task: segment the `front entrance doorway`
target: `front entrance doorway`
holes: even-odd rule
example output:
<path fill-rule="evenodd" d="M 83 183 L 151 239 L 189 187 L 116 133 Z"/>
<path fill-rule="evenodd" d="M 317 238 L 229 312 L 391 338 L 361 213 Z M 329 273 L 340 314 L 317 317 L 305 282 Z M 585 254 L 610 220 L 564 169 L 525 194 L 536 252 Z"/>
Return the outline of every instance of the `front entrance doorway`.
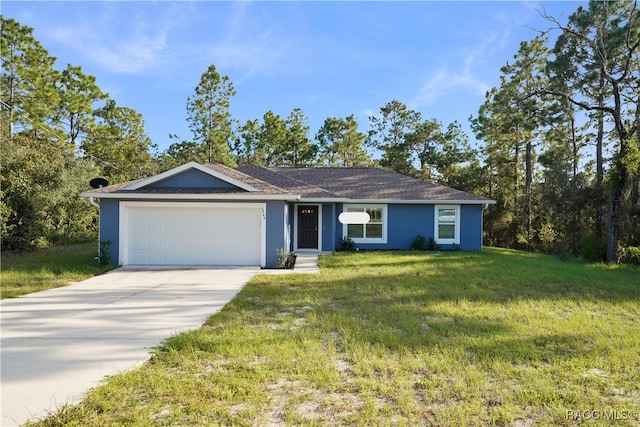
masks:
<path fill-rule="evenodd" d="M 297 209 L 297 245 L 298 249 L 318 249 L 318 213 L 319 209 L 317 205 L 299 205 Z"/>

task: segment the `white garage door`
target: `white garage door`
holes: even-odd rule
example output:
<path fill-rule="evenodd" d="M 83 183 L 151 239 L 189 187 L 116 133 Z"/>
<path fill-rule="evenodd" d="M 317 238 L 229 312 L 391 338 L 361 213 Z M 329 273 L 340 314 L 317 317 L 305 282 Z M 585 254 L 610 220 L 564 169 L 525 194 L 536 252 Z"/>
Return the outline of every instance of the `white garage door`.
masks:
<path fill-rule="evenodd" d="M 121 247 L 125 252 L 120 263 L 132 265 L 261 265 L 262 258 L 264 209 L 259 205 L 231 205 L 204 203 L 147 204 L 139 202 L 127 204 L 124 208 L 124 240 Z"/>

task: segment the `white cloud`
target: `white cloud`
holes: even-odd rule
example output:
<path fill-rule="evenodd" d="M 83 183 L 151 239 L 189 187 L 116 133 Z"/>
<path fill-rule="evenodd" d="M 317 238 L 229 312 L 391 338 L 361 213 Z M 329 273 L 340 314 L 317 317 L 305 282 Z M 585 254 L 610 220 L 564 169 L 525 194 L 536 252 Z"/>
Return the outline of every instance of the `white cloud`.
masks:
<path fill-rule="evenodd" d="M 457 88 L 468 89 L 473 95 L 484 95 L 486 91 L 490 89 L 490 85 L 483 81 L 474 74 L 475 66 L 477 62 L 474 54 L 469 54 L 465 58 L 461 69 L 453 71 L 449 65 L 444 65 L 436 69 L 429 77 L 419 90 L 417 95 L 411 103 L 417 106 L 424 106 L 434 104 L 440 97 L 444 95 L 452 89 Z"/>
<path fill-rule="evenodd" d="M 419 107 L 433 104 L 454 89 L 462 89 L 475 96 L 482 96 L 493 86 L 483 76 L 490 75 L 492 79 L 496 76 L 500 67 L 505 64 L 495 64 L 490 60 L 494 57 L 503 57 L 500 52 L 507 49 L 512 36 L 512 22 L 506 14 L 498 11 L 493 17 L 495 23 L 484 25 L 478 30 L 484 33 L 483 37 L 478 39 L 476 45 L 459 49 L 455 55 L 448 55 L 449 60 L 443 59 L 444 63 L 435 69 L 421 86 L 412 103 Z M 498 29 L 493 31 L 487 31 L 487 27 Z"/>
<path fill-rule="evenodd" d="M 133 10 L 134 5 L 126 4 L 109 5 L 97 3 L 92 17 L 80 14 L 70 18 L 72 25 L 49 24 L 49 37 L 104 69 L 115 73 L 142 74 L 165 66 L 172 61 L 172 56 L 169 52 L 168 41 L 169 36 L 176 26 L 183 25 L 184 20 L 177 18 L 172 7 L 162 9 L 164 13 L 154 14 L 154 10 L 145 5 L 144 9 Z"/>
<path fill-rule="evenodd" d="M 283 34 L 273 16 L 264 16 L 260 10 L 255 10 L 250 3 L 246 2 L 233 3 L 223 34 L 221 41 L 214 42 L 210 47 L 198 46 L 199 52 L 206 52 L 216 66 L 222 69 L 234 69 L 240 72 L 239 79 L 243 80 L 255 74 L 268 74 L 285 69 L 283 64 L 295 49 L 290 35 Z"/>

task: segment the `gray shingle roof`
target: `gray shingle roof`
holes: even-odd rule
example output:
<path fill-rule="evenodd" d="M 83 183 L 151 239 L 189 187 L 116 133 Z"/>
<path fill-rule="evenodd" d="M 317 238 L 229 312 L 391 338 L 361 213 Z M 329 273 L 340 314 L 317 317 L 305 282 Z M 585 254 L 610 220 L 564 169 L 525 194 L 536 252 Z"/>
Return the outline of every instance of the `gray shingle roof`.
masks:
<path fill-rule="evenodd" d="M 234 179 L 255 188 L 257 192 L 249 192 L 240 188 L 186 188 L 144 187 L 132 190 L 125 189 L 137 183 L 143 182 L 146 178 L 134 180 L 88 191 L 87 194 L 95 194 L 96 198 L 101 194 L 109 193 L 132 194 L 241 194 L 245 195 L 250 194 L 276 195 L 285 194 L 291 194 L 290 192 L 235 169 L 219 164 L 211 164 L 201 165 L 205 167 Z"/>
<path fill-rule="evenodd" d="M 464 201 L 485 203 L 491 200 L 468 193 L 378 168 L 346 168 L 312 167 L 305 168 L 277 167 L 270 168 L 254 165 L 248 165 L 234 169 L 212 162 L 203 166 L 252 187 L 258 191 L 250 192 L 240 188 L 175 188 L 143 187 L 133 190 L 125 190 L 129 186 L 145 181 L 140 179 L 89 191 L 85 194 L 97 197 L 106 193 L 127 195 L 144 194 L 187 194 L 268 195 L 299 195 L 304 199 L 334 199 L 402 201 Z"/>
<path fill-rule="evenodd" d="M 365 200 L 423 200 L 444 201 L 451 200 L 488 202 L 488 199 L 440 185 L 435 184 L 379 168 L 332 168 L 326 167 L 304 168 L 291 168 L 285 167 L 267 168 L 256 166 L 244 166 L 240 170 L 257 178 L 274 184 L 300 195 L 304 198 L 329 197 Z"/>

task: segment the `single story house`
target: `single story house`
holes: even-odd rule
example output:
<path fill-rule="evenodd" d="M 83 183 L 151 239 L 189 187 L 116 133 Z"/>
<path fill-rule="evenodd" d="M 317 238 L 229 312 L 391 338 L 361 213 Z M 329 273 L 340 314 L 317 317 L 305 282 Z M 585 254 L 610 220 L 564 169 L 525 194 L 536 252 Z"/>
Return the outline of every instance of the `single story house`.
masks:
<path fill-rule="evenodd" d="M 278 250 L 295 251 L 331 252 L 341 248 L 342 239 L 348 237 L 361 249 L 408 249 L 418 235 L 434 239 L 443 249 L 482 250 L 483 210 L 495 201 L 378 168 L 281 167 L 243 166 L 236 169 L 213 163 L 204 165 L 191 162 L 154 176 L 104 187 L 81 193 L 99 208 L 99 240 L 110 242 L 111 262 L 120 265 L 253 265 L 271 268 L 278 263 Z M 344 212 L 367 213 L 369 218 L 354 224 L 339 215 Z"/>

